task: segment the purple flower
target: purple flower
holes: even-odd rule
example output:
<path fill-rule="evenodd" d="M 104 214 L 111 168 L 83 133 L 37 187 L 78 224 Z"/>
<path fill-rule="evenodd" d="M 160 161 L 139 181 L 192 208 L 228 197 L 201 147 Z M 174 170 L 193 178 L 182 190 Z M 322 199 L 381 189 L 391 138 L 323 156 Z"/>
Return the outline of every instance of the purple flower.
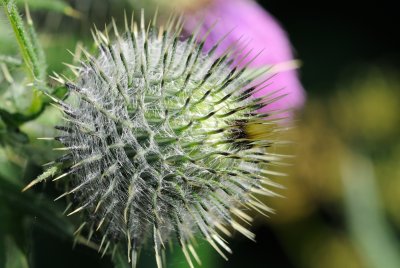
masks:
<path fill-rule="evenodd" d="M 233 43 L 241 39 L 238 45 L 243 49 L 243 55 L 251 51 L 249 56 L 244 61 L 240 62 L 239 66 L 245 66 L 257 53 L 262 52 L 254 61 L 250 63 L 249 67 L 261 67 L 274 65 L 277 70 L 281 70 L 275 76 L 272 80 L 272 85 L 265 88 L 254 94 L 257 98 L 275 90 L 282 89 L 281 94 L 288 94 L 287 96 L 264 108 L 259 112 L 281 109 L 294 109 L 299 108 L 304 104 L 305 98 L 305 92 L 298 78 L 297 72 L 294 68 L 286 67 L 293 65 L 293 55 L 291 45 L 285 32 L 276 20 L 259 5 L 255 2 L 250 0 L 213 0 L 206 8 L 188 15 L 184 27 L 187 32 L 191 32 L 195 30 L 200 20 L 204 17 L 204 24 L 199 35 L 202 36 L 217 22 L 207 39 L 204 48 L 206 50 L 210 49 L 221 37 L 225 36 L 228 32 L 232 31 L 221 44 L 216 52 L 222 54 Z"/>

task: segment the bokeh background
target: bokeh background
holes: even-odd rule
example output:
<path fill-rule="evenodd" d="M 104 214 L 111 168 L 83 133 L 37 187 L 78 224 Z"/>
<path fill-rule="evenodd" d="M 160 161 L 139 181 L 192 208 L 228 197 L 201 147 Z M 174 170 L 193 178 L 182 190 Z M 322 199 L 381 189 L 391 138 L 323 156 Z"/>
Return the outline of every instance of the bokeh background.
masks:
<path fill-rule="evenodd" d="M 281 169 L 289 175 L 277 179 L 285 188 L 278 191 L 285 198 L 265 198 L 265 202 L 277 211 L 268 218 L 256 215 L 253 229 L 256 234 L 256 243 L 238 235 L 229 241 L 234 253 L 226 263 L 206 242 L 198 241 L 199 254 L 205 268 L 240 267 L 330 267 L 400 267 L 400 51 L 396 9 L 387 1 L 371 4 L 364 1 L 353 6 L 348 1 L 318 2 L 272 0 L 258 3 L 277 19 L 286 31 L 293 46 L 295 58 L 301 61 L 299 76 L 308 96 L 305 105 L 297 110 L 293 126 L 283 138 L 294 142 L 282 151 L 295 155 L 289 166 Z M 14 35 L 2 10 L 0 10 L 0 264 L 0 268 L 97 267 L 114 267 L 109 257 L 101 258 L 96 251 L 72 239 L 73 221 L 62 215 L 65 203 L 52 201 L 60 190 L 52 183 L 43 184 L 26 193 L 21 193 L 21 188 L 43 171 L 41 165 L 51 160 L 54 156 L 51 143 L 35 140 L 52 132 L 52 127 L 60 119 L 52 108 L 39 113 L 41 103 L 27 85 L 29 79 L 22 65 Z M 66 50 L 75 51 L 77 44 L 93 47 L 90 31 L 93 24 L 102 25 L 110 22 L 111 17 L 122 18 L 124 10 L 146 8 L 146 14 L 152 14 L 154 6 L 159 6 L 161 15 L 172 9 L 194 13 L 212 0 L 185 1 L 181 0 L 160 1 L 120 0 L 68 0 L 29 0 L 29 5 L 34 25 L 46 55 L 48 72 L 68 73 L 63 62 L 74 63 L 74 59 Z M 187 267 L 186 260 L 176 247 L 168 256 L 168 267 Z M 139 267 L 155 267 L 152 249 L 141 252 Z M 9 114 L 36 115 L 22 123 L 12 124 Z M 17 0 L 20 10 L 24 15 L 24 1 Z M 226 5 L 233 4 L 227 0 Z"/>

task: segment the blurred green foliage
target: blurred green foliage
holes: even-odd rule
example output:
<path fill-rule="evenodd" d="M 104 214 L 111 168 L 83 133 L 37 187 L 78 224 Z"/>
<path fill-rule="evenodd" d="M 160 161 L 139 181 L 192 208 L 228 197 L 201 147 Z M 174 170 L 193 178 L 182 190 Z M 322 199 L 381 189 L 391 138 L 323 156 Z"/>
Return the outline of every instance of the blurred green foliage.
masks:
<path fill-rule="evenodd" d="M 395 71 L 373 67 L 356 72 L 342 81 L 338 82 L 337 90 L 326 97 L 310 98 L 305 108 L 299 115 L 298 124 L 289 135 L 288 139 L 296 141 L 297 144 L 293 166 L 288 169 L 289 179 L 283 182 L 287 189 L 285 193 L 286 199 L 267 199 L 277 210 L 277 215 L 271 219 L 274 227 L 284 238 L 288 251 L 294 254 L 301 267 L 323 267 L 396 267 L 400 265 L 399 242 L 395 238 L 400 226 L 398 220 L 400 208 L 399 198 L 400 182 L 399 162 L 400 130 L 399 119 L 400 82 Z"/>

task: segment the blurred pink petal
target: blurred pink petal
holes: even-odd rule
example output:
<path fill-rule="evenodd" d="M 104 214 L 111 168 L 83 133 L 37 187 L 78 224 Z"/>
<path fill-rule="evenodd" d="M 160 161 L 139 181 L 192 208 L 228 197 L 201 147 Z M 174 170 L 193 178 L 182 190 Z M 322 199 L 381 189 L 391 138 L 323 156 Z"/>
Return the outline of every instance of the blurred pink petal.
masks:
<path fill-rule="evenodd" d="M 278 69 L 282 66 L 287 65 L 294 60 L 291 45 L 285 32 L 276 20 L 260 6 L 256 2 L 249 0 L 213 0 L 207 7 L 200 11 L 194 13 L 187 16 L 187 20 L 184 27 L 187 32 L 194 31 L 200 20 L 204 17 L 204 24 L 200 33 L 202 37 L 214 23 L 217 22 L 207 39 L 204 48 L 206 50 L 210 49 L 218 40 L 229 32 L 232 31 L 221 44 L 216 52 L 220 54 L 233 43 L 240 39 L 239 47 L 244 48 L 243 55 L 252 50 L 250 54 L 239 66 L 244 66 L 256 55 L 261 51 L 263 52 L 251 63 L 249 67 L 260 67 L 274 65 Z M 294 109 L 303 107 L 305 99 L 305 92 L 298 78 L 297 71 L 293 69 L 287 69 L 277 73 L 272 80 L 273 84 L 256 93 L 257 97 L 279 89 L 283 89 L 279 94 L 288 94 L 287 96 L 272 104 L 262 109 L 261 112 L 280 109 Z"/>

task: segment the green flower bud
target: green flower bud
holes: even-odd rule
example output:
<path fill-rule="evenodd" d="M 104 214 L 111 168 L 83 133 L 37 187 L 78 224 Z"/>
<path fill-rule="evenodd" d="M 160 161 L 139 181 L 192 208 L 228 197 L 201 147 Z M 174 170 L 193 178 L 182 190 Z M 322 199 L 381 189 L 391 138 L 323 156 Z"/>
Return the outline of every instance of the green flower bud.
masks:
<path fill-rule="evenodd" d="M 262 213 L 272 210 L 257 199 L 256 194 L 275 195 L 266 186 L 277 187 L 268 177 L 277 174 L 270 170 L 268 164 L 279 160 L 279 156 L 268 151 L 275 145 L 277 128 L 275 116 L 256 112 L 279 98 L 272 94 L 259 98 L 251 97 L 253 93 L 261 89 L 270 77 L 263 81 L 258 81 L 264 72 L 259 70 L 250 72 L 245 68 L 237 68 L 231 65 L 246 56 L 231 48 L 218 58 L 214 56 L 218 43 L 208 52 L 202 52 L 203 42 L 196 42 L 199 38 L 196 33 L 183 40 L 180 34 L 181 21 L 172 19 L 164 28 L 145 27 L 143 20 L 139 27 L 134 23 L 126 28 L 126 32 L 120 36 L 115 26 L 115 41 L 110 40 L 107 33 L 93 32 L 99 49 L 99 56 L 92 56 L 86 53 L 87 58 L 78 69 L 77 76 L 73 82 L 59 78 L 72 93 L 66 102 L 53 98 L 64 114 L 65 124 L 56 128 L 63 134 L 55 138 L 64 145 L 65 155 L 52 163 L 52 169 L 31 183 L 28 187 L 56 173 L 55 180 L 69 178 L 66 182 L 68 189 L 61 197 L 72 195 L 72 211 L 68 214 L 83 213 L 83 223 L 77 231 L 88 233 L 88 238 L 100 243 L 100 248 L 104 253 L 111 252 L 119 247 L 128 252 L 128 258 L 134 268 L 139 250 L 148 240 L 153 245 L 158 267 L 162 267 L 165 244 L 171 240 L 179 243 L 190 266 L 193 267 L 192 258 L 200 262 L 192 244 L 194 235 L 199 233 L 225 258 L 231 251 L 221 234 L 230 236 L 229 226 L 252 240 L 255 236 L 244 226 L 252 221 L 244 209 L 254 209 Z"/>

